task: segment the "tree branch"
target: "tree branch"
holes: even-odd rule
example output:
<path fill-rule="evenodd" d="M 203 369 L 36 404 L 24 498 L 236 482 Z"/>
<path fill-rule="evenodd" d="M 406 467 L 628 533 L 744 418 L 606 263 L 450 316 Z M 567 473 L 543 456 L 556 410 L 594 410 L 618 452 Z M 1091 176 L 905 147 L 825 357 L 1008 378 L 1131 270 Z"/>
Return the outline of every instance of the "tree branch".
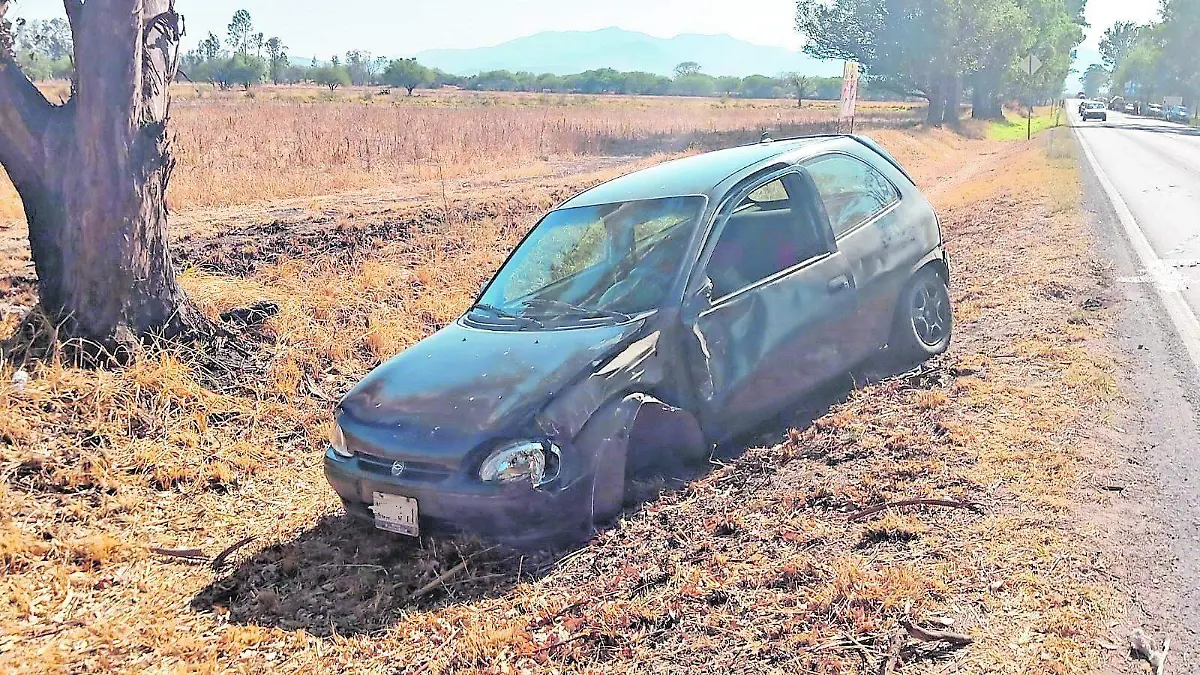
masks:
<path fill-rule="evenodd" d="M 39 138 L 49 121 L 55 109 L 26 76 L 14 59 L 10 49 L 0 49 L 0 163 L 16 182 L 38 172 L 41 144 Z M 4 15 L 8 7 L 8 0 L 0 0 L 0 43 L 8 44 L 10 33 Z"/>

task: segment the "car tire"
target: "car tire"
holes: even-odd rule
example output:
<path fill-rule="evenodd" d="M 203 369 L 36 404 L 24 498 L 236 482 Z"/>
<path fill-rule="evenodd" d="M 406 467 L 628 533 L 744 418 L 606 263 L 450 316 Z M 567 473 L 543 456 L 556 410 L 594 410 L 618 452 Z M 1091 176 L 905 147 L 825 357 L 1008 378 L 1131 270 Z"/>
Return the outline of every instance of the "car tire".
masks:
<path fill-rule="evenodd" d="M 904 288 L 899 299 L 888 347 L 888 351 L 903 359 L 921 362 L 946 351 L 951 344 L 953 328 L 953 317 L 947 282 L 933 267 L 926 267 L 917 272 Z"/>

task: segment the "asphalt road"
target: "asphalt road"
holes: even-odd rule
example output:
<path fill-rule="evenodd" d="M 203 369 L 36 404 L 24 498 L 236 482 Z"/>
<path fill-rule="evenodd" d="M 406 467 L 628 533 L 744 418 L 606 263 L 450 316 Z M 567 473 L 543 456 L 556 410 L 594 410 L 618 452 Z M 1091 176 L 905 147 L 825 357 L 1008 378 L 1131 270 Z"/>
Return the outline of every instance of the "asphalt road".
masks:
<path fill-rule="evenodd" d="M 1083 122 L 1072 112 L 1072 125 L 1082 144 L 1087 206 L 1093 217 L 1099 252 L 1112 263 L 1117 282 L 1110 298 L 1117 310 L 1117 342 L 1121 351 L 1122 389 L 1129 405 L 1122 418 L 1114 421 L 1111 441 L 1120 460 L 1114 482 L 1124 487 L 1112 509 L 1098 518 L 1124 562 L 1120 571 L 1134 597 L 1127 628 L 1140 627 L 1160 642 L 1172 638 L 1168 671 L 1200 673 L 1200 325 L 1195 316 L 1200 313 L 1200 129 L 1109 111 L 1108 122 Z"/>

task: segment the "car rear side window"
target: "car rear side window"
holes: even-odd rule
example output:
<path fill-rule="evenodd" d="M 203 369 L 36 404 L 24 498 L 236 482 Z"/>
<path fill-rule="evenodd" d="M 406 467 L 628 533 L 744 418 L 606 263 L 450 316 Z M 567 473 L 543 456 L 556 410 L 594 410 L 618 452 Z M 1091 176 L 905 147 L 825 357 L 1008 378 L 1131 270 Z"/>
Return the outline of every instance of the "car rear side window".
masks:
<path fill-rule="evenodd" d="M 847 155 L 837 154 L 819 158 L 805 165 L 816 186 L 826 210 L 835 237 L 843 235 L 891 206 L 900 200 L 900 194 L 896 187 L 878 171 L 859 159 Z"/>

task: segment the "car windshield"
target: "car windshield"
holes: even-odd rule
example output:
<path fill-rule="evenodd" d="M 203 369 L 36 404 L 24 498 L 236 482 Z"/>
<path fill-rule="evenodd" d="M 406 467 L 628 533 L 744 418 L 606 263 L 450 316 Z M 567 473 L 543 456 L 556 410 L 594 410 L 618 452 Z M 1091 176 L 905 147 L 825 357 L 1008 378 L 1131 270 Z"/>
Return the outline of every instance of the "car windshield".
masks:
<path fill-rule="evenodd" d="M 472 318 L 487 320 L 488 316 L 511 320 L 525 319 L 539 325 L 619 320 L 658 307 L 677 275 L 682 258 L 707 202 L 701 195 L 624 202 L 555 210 L 546 216 L 520 246 L 488 286 L 477 305 L 472 308 Z"/>

